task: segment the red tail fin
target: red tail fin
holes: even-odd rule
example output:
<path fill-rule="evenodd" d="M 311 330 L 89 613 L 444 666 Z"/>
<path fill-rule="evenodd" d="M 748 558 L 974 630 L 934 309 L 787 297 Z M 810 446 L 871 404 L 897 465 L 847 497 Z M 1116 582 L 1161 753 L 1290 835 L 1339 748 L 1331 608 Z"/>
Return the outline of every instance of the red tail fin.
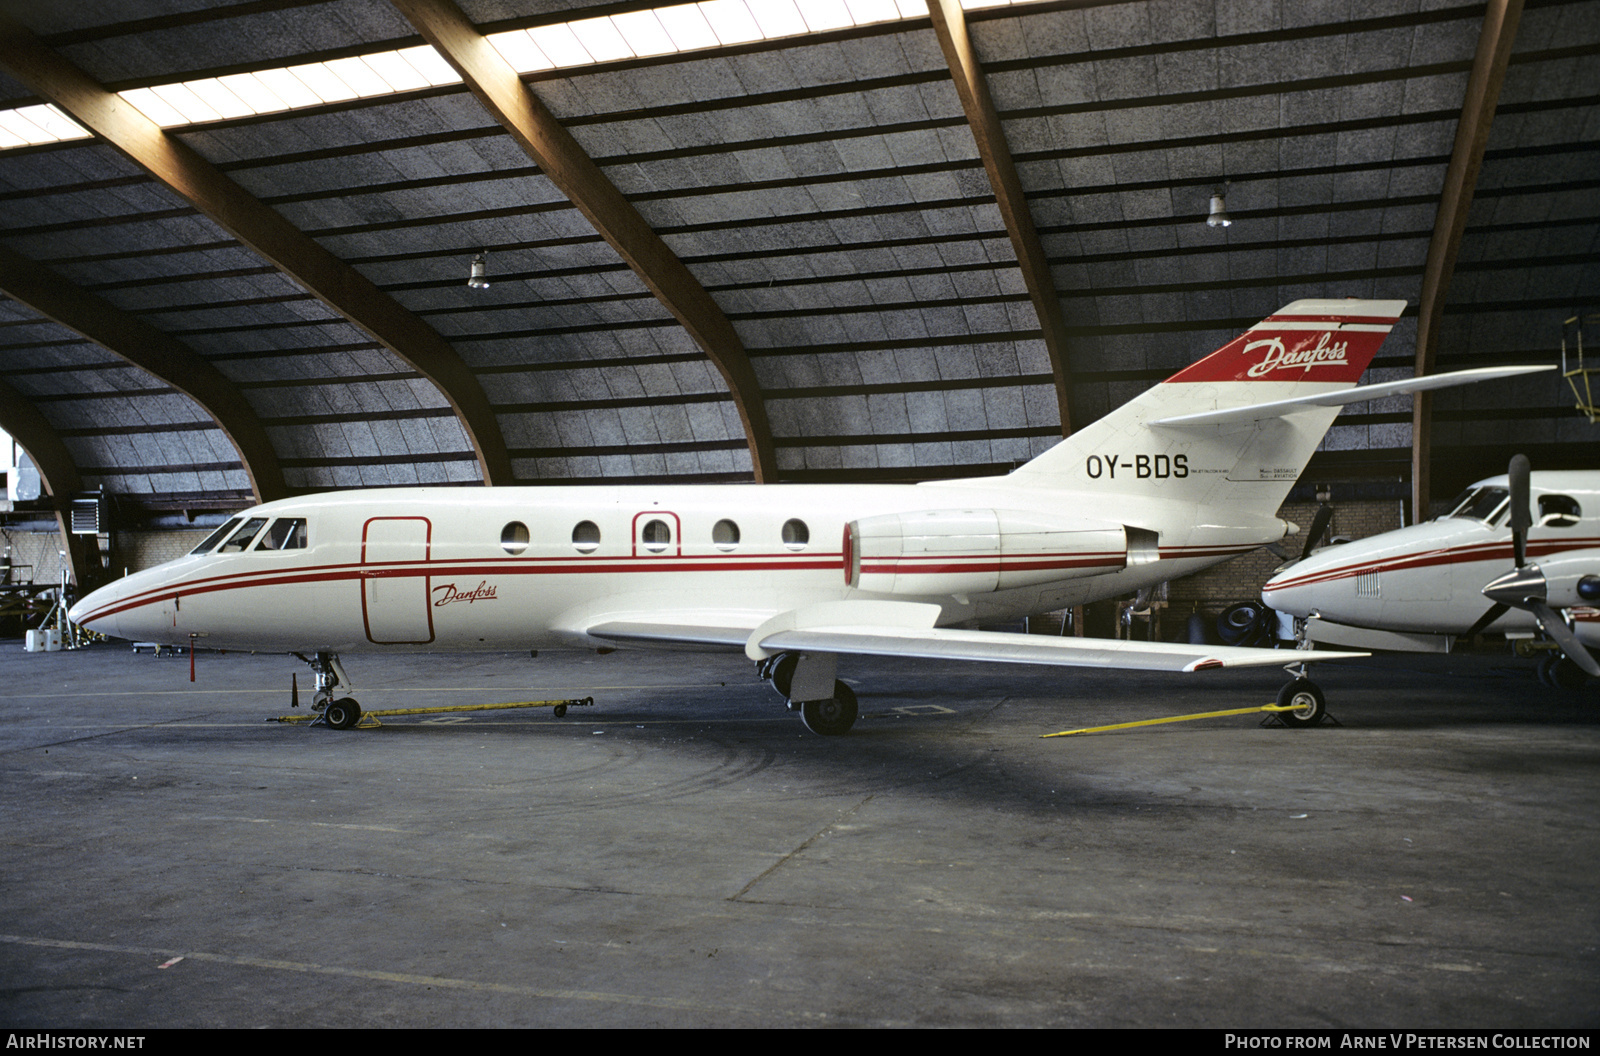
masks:
<path fill-rule="evenodd" d="M 1244 381 L 1309 381 L 1354 384 L 1359 379 L 1406 305 L 1404 301 L 1369 301 L 1301 300 L 1284 307 L 1217 351 L 1168 379 L 1166 383 Z"/>

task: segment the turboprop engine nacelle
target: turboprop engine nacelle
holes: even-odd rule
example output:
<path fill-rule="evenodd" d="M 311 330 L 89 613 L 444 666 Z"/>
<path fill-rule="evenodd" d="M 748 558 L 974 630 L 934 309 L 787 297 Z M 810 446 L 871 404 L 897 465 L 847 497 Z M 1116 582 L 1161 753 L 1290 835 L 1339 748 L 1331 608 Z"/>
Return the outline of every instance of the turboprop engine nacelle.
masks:
<path fill-rule="evenodd" d="M 846 581 L 851 587 L 874 592 L 909 595 L 975 594 L 1096 575 L 1121 569 L 1128 564 L 1128 531 L 1120 524 L 1083 518 L 1057 518 L 1030 512 L 986 509 L 959 509 L 881 515 L 850 522 L 845 528 L 843 548 Z"/>

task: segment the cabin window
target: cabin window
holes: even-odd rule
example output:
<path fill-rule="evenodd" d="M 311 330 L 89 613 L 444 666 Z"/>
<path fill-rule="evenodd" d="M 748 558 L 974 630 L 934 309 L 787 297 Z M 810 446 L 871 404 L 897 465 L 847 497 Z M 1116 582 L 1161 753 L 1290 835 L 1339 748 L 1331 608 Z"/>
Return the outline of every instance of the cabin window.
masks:
<path fill-rule="evenodd" d="M 572 534 L 572 544 L 577 551 L 584 554 L 592 553 L 599 547 L 601 540 L 601 531 L 594 522 L 586 520 L 575 525 Z"/>
<path fill-rule="evenodd" d="M 191 551 L 190 555 L 196 555 L 208 552 L 213 548 L 223 539 L 230 535 L 236 526 L 240 524 L 241 518 L 235 517 L 228 520 Z"/>
<path fill-rule="evenodd" d="M 247 549 L 259 531 L 267 522 L 267 518 L 258 517 L 247 520 L 216 552 L 220 554 L 241 552 Z"/>
<path fill-rule="evenodd" d="M 506 524 L 502 530 L 501 539 L 502 548 L 509 554 L 514 556 L 522 553 L 528 546 L 530 539 L 529 529 L 521 522 L 514 521 Z"/>
<path fill-rule="evenodd" d="M 805 548 L 809 541 L 809 530 L 805 522 L 797 518 L 786 521 L 782 527 L 782 541 L 787 548 L 797 551 Z"/>
<path fill-rule="evenodd" d="M 640 537 L 646 549 L 654 553 L 660 553 L 667 549 L 672 539 L 672 529 L 664 520 L 654 519 L 645 524 Z"/>
<path fill-rule="evenodd" d="M 741 536 L 740 529 L 736 523 L 728 519 L 721 519 L 714 525 L 712 535 L 713 542 L 717 549 L 730 552 L 738 546 Z"/>
<path fill-rule="evenodd" d="M 254 549 L 271 551 L 304 549 L 307 545 L 306 519 L 302 518 L 278 518 L 263 535 Z"/>
<path fill-rule="evenodd" d="M 1581 506 L 1569 496 L 1548 494 L 1540 496 L 1538 503 L 1539 516 L 1538 523 L 1542 526 L 1565 528 L 1577 525 L 1581 517 Z"/>

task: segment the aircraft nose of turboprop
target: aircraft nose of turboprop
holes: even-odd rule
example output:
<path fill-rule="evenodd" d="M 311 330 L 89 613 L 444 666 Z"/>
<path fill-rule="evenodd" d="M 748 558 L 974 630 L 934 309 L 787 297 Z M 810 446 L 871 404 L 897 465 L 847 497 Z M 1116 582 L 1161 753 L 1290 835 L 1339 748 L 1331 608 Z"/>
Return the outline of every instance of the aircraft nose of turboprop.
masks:
<path fill-rule="evenodd" d="M 1271 577 L 1262 589 L 1262 601 L 1271 609 L 1301 617 L 1307 617 L 1315 604 L 1313 585 L 1305 582 L 1308 561 L 1300 561 L 1280 570 Z"/>

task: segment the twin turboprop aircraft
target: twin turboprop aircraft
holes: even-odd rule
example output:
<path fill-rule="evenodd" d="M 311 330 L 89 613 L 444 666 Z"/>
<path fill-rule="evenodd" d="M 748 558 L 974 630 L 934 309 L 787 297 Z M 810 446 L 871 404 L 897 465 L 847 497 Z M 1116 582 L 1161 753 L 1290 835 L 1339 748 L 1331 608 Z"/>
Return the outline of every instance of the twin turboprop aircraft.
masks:
<path fill-rule="evenodd" d="M 858 717 L 854 692 L 836 677 L 839 656 L 860 654 L 1177 671 L 1278 664 L 1296 674 L 1280 695 L 1286 721 L 1309 725 L 1322 717 L 1323 694 L 1305 675 L 1305 663 L 1360 654 L 1308 651 L 1285 655 L 1268 650 L 1011 634 L 966 628 L 1139 591 L 1267 544 L 1299 530 L 1276 512 L 1343 404 L 1546 368 L 1491 368 L 1353 389 L 1406 303 L 1402 301 L 1300 300 L 1006 476 L 908 485 L 691 485 L 382 490 L 316 495 L 267 503 L 235 516 L 186 557 L 98 589 L 72 608 L 72 620 L 113 637 L 230 649 L 314 652 L 318 706 L 331 726 L 354 726 L 360 707 L 335 693 L 349 682 L 338 655 L 353 652 L 539 649 L 553 646 L 741 648 L 814 733 L 843 734 Z"/>
<path fill-rule="evenodd" d="M 1490 631 L 1529 638 L 1538 627 L 1561 649 L 1540 662 L 1540 678 L 1547 683 L 1575 688 L 1600 670 L 1589 650 L 1600 645 L 1600 471 L 1530 473 L 1526 458 L 1515 457 L 1507 474 L 1474 483 L 1441 518 L 1318 551 L 1281 569 L 1264 587 L 1263 601 L 1272 608 L 1301 618 L 1306 639 L 1332 645 L 1424 651 L 1443 651 L 1455 636 Z"/>

